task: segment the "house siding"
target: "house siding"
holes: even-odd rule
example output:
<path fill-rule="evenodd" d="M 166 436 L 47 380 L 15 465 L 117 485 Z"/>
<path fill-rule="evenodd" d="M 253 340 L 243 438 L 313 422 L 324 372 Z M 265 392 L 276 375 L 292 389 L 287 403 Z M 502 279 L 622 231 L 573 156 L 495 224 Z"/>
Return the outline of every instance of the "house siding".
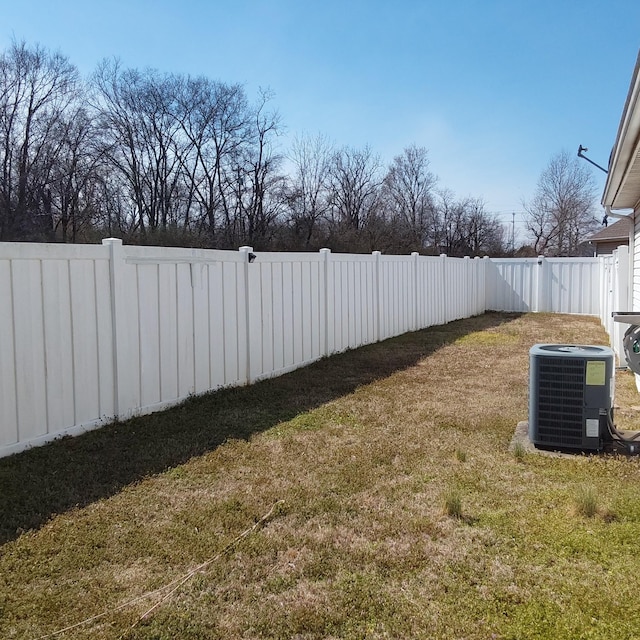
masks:
<path fill-rule="evenodd" d="M 632 304 L 632 310 L 636 311 L 640 310 L 640 216 L 636 216 L 636 212 L 634 210 L 634 242 L 633 253 Z"/>
<path fill-rule="evenodd" d="M 625 241 L 621 240 L 614 240 L 610 241 L 598 241 L 596 244 L 596 248 L 595 255 L 598 256 L 608 255 L 612 255 L 617 248 L 622 245 L 628 245 L 628 240 Z"/>

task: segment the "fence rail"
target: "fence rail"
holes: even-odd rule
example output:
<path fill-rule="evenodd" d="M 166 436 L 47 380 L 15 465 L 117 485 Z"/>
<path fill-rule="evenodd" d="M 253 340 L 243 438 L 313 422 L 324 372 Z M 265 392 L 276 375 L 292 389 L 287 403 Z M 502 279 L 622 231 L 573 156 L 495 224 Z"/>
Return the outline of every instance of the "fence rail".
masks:
<path fill-rule="evenodd" d="M 261 253 L 252 261 L 249 246 L 233 251 L 127 246 L 110 238 L 101 245 L 0 244 L 0 456 L 101 425 L 113 419 L 158 410 L 207 390 L 249 383 L 303 366 L 325 356 L 411 331 L 494 310 L 602 314 L 601 302 L 614 266 L 599 259 L 499 260 L 440 257 L 336 254 L 324 249 L 317 253 Z"/>

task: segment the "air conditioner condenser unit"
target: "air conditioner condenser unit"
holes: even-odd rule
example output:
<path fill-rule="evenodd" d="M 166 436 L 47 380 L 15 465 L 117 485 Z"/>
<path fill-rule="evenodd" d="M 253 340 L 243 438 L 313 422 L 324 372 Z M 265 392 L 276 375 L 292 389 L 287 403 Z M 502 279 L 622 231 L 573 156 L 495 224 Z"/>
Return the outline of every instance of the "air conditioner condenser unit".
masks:
<path fill-rule="evenodd" d="M 537 344 L 530 348 L 529 426 L 529 436 L 532 443 L 541 448 L 601 451 L 611 440 L 612 411 L 614 390 L 614 353 L 609 347 L 589 345 Z"/>

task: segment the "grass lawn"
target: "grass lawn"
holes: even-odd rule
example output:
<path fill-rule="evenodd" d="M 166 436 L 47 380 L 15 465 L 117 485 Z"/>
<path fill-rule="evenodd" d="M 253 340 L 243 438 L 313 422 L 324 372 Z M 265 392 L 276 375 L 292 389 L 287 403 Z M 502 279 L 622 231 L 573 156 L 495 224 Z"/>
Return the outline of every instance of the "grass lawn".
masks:
<path fill-rule="evenodd" d="M 597 319 L 547 314 L 525 315 L 491 313 L 410 334 L 321 361 L 311 367 L 246 388 L 230 389 L 195 399 L 166 412 L 138 418 L 0 460 L 0 638 L 129 639 L 281 638 L 562 639 L 592 638 L 621 640 L 640 637 L 640 609 L 634 606 L 640 590 L 640 459 L 609 456 L 554 457 L 508 450 L 517 422 L 527 419 L 529 348 L 536 342 L 608 344 Z M 620 427 L 640 426 L 640 399 L 629 372 L 616 375 L 616 419 Z"/>

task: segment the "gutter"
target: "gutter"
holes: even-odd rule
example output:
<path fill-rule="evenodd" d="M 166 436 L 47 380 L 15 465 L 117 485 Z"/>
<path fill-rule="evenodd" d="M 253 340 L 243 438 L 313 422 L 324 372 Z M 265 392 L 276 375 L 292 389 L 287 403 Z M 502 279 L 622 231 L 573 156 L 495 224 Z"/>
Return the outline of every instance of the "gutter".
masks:
<path fill-rule="evenodd" d="M 635 211 L 632 209 L 620 209 L 612 210 L 612 206 L 606 205 L 604 206 L 606 217 L 612 217 L 622 219 L 627 219 L 633 222 Z M 628 213 L 622 213 L 626 211 Z"/>

